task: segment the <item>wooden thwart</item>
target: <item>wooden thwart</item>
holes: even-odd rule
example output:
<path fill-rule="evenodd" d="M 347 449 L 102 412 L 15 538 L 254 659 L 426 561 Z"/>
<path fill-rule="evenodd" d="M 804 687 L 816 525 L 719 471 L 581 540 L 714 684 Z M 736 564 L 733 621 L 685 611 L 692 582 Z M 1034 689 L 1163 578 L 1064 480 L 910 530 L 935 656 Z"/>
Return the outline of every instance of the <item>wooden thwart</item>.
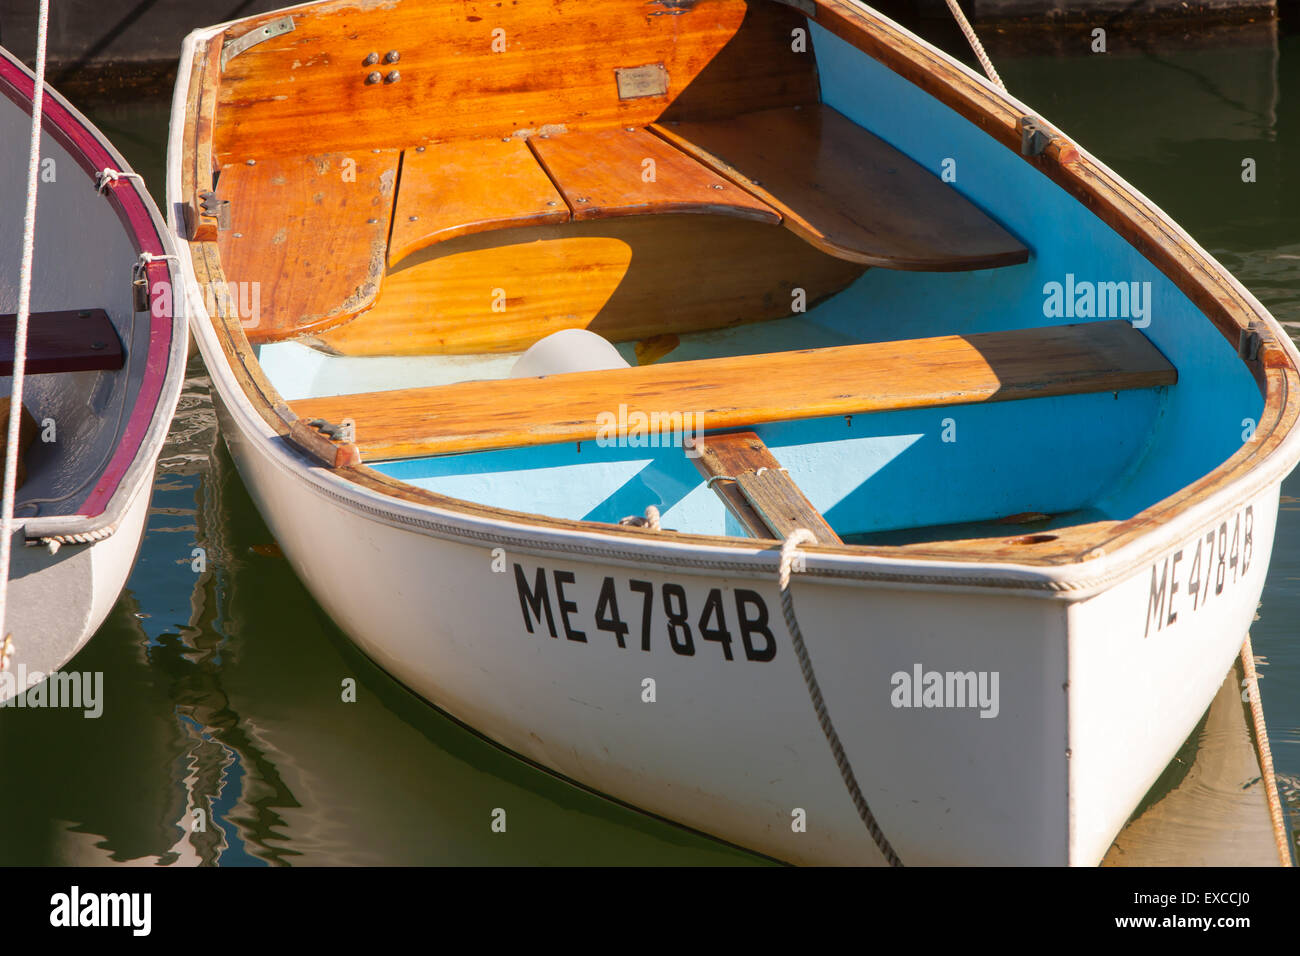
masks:
<path fill-rule="evenodd" d="M 624 369 L 386 391 L 303 400 L 292 404 L 300 417 L 356 421 L 356 443 L 366 461 L 595 439 L 606 432 L 608 417 L 622 406 L 669 421 L 690 411 L 705 430 L 746 427 L 760 423 L 921 407 L 943 406 L 1172 385 L 1178 380 L 1176 370 L 1128 321 L 1113 321 L 668 363 Z"/>
<path fill-rule="evenodd" d="M 830 108 L 820 104 L 758 111 L 721 120 L 655 124 L 650 128 L 670 142 L 733 179 L 782 214 L 787 227 L 821 250 L 848 260 L 892 269 L 924 271 L 964 271 L 1012 265 L 1027 261 L 1029 253 L 1025 246 L 956 190 L 899 151 Z"/>
<path fill-rule="evenodd" d="M 731 512 L 753 537 L 784 539 L 796 529 L 803 528 L 813 533 L 818 544 L 838 544 L 842 543 L 821 514 L 803 494 L 757 434 L 747 431 L 709 435 L 694 447 L 699 453 L 695 460 L 696 465 Z"/>
<path fill-rule="evenodd" d="M 617 216 L 664 213 L 710 213 L 736 216 L 777 224 L 782 217 L 771 207 L 645 129 L 619 128 L 590 132 L 532 136 L 528 142 L 549 175 L 563 193 L 575 220 L 601 219 Z"/>
<path fill-rule="evenodd" d="M 30 375 L 49 373 L 121 369 L 125 360 L 124 349 L 106 312 L 100 309 L 32 313 L 29 317 L 25 372 Z M 0 375 L 13 375 L 15 314 L 0 315 Z"/>

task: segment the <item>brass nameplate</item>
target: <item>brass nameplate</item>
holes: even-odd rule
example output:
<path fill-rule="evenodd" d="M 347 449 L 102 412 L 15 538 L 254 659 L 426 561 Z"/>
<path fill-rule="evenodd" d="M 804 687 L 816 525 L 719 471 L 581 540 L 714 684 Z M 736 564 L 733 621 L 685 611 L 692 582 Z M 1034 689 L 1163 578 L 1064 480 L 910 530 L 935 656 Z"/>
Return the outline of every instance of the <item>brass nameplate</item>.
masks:
<path fill-rule="evenodd" d="M 662 62 L 629 68 L 619 68 L 615 70 L 619 100 L 635 98 L 666 95 L 668 88 L 668 76 Z"/>

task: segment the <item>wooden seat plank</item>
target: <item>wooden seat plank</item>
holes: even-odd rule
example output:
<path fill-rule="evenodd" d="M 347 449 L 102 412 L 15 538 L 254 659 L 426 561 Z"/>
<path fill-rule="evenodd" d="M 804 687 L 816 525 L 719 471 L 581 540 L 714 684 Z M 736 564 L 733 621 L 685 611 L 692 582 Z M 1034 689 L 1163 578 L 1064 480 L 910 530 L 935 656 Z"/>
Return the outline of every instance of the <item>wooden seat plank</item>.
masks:
<path fill-rule="evenodd" d="M 767 204 L 653 134 L 641 128 L 616 128 L 596 131 L 533 135 L 528 141 L 542 165 L 563 194 L 577 221 L 641 214 L 670 213 L 713 213 L 779 224 L 781 216 Z"/>
<path fill-rule="evenodd" d="M 571 216 L 567 206 L 523 138 L 496 138 L 433 145 L 405 150 L 387 259 L 392 265 L 414 252 L 438 242 L 486 230 L 567 222 Z"/>
<path fill-rule="evenodd" d="M 758 111 L 722 120 L 653 124 L 651 129 L 678 147 L 727 175 L 783 214 L 786 226 L 820 249 L 844 259 L 892 269 L 924 271 L 964 271 L 1025 263 L 1030 253 L 1023 244 L 952 187 L 902 153 L 823 104 Z"/>
<path fill-rule="evenodd" d="M 706 430 L 749 427 L 759 423 L 910 408 L 954 405 L 1174 385 L 1177 371 L 1143 335 L 1122 319 L 1081 324 L 678 362 L 545 377 L 475 382 L 309 399 L 291 403 L 301 418 L 355 419 L 357 445 L 367 461 L 596 439 L 603 431 L 601 421 L 624 405 L 632 412 L 659 415 L 693 413 Z"/>
<path fill-rule="evenodd" d="M 30 313 L 29 317 L 25 371 L 28 375 L 66 372 L 121 369 L 124 365 L 125 352 L 109 316 L 101 309 Z M 13 374 L 16 314 L 0 314 L 0 375 L 9 376 Z"/>
<path fill-rule="evenodd" d="M 230 294 L 254 298 L 243 290 L 259 289 L 259 315 L 241 315 L 250 343 L 259 344 L 336 327 L 374 304 L 383 281 L 399 154 L 395 149 L 256 160 L 223 167 L 216 187 L 217 199 L 229 200 L 231 227 L 216 234 L 226 281 L 237 286 Z"/>
<path fill-rule="evenodd" d="M 701 474 L 710 480 L 712 488 L 751 535 L 762 538 L 770 537 L 783 540 L 796 529 L 803 528 L 813 533 L 818 544 L 842 544 L 841 540 L 819 512 L 797 486 L 757 434 L 745 431 L 709 435 L 693 446 L 698 455 L 694 460 Z"/>

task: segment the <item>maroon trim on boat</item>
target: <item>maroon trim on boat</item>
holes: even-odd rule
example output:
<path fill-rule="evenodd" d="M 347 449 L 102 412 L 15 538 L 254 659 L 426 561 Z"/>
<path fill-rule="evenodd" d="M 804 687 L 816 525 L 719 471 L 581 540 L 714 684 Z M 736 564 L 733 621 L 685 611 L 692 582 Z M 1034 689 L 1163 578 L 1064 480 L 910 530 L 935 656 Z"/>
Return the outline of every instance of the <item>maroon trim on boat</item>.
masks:
<path fill-rule="evenodd" d="M 151 425 L 166 378 L 173 333 L 173 291 L 166 260 L 149 263 L 146 269 L 149 291 L 150 333 L 146 365 L 131 413 L 116 450 L 96 482 L 78 514 L 91 518 L 104 512 L 135 459 Z M 57 97 L 51 97 L 47 85 L 43 108 L 43 130 L 53 136 L 74 158 L 89 177 L 88 190 L 94 187 L 96 174 L 106 168 L 121 172 L 115 159 L 105 147 L 100 134 L 71 112 Z M 128 180 L 110 181 L 103 191 L 134 240 L 137 252 L 163 256 L 167 250 L 146 202 Z M 5 51 L 0 49 L 0 92 L 30 115 L 35 80 Z"/>

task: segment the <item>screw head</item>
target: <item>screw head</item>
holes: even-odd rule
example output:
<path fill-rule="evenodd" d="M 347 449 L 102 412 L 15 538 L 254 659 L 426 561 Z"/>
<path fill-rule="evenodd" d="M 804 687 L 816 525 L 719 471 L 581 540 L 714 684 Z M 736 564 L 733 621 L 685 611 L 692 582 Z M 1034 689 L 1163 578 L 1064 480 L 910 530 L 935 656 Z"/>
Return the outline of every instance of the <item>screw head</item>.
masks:
<path fill-rule="evenodd" d="M 585 197 L 578 197 L 575 202 L 581 203 L 585 203 L 589 202 L 589 198 Z"/>
<path fill-rule="evenodd" d="M 365 80 L 366 85 L 371 85 L 381 82 L 382 77 L 380 73 L 375 71 L 368 74 Z"/>
<path fill-rule="evenodd" d="M 376 224 L 378 223 L 378 219 L 374 218 L 371 218 L 367 220 L 367 224 Z"/>
<path fill-rule="evenodd" d="M 419 216 L 413 215 L 408 217 L 408 221 L 413 222 L 418 221 Z"/>
<path fill-rule="evenodd" d="M 721 184 L 712 184 L 710 188 L 717 190 L 721 190 L 725 187 Z"/>
<path fill-rule="evenodd" d="M 396 50 L 389 50 L 384 57 L 385 62 L 390 64 L 398 62 L 400 58 L 400 53 Z"/>
<path fill-rule="evenodd" d="M 384 78 L 384 82 L 387 84 L 395 83 L 400 80 L 400 73 L 395 70 L 388 73 Z"/>
<path fill-rule="evenodd" d="M 422 145 L 416 147 L 416 151 L 419 152 L 424 152 L 426 149 L 426 147 Z"/>
<path fill-rule="evenodd" d="M 362 65 L 369 66 L 377 64 L 379 60 L 379 55 L 375 52 L 370 52 L 365 58 Z"/>
<path fill-rule="evenodd" d="M 234 234 L 233 232 L 233 237 L 238 238 L 242 238 L 243 234 L 239 232 L 235 232 Z"/>
<path fill-rule="evenodd" d="M 252 166 L 256 165 L 256 160 L 254 159 L 249 159 L 245 162 L 248 166 Z"/>

